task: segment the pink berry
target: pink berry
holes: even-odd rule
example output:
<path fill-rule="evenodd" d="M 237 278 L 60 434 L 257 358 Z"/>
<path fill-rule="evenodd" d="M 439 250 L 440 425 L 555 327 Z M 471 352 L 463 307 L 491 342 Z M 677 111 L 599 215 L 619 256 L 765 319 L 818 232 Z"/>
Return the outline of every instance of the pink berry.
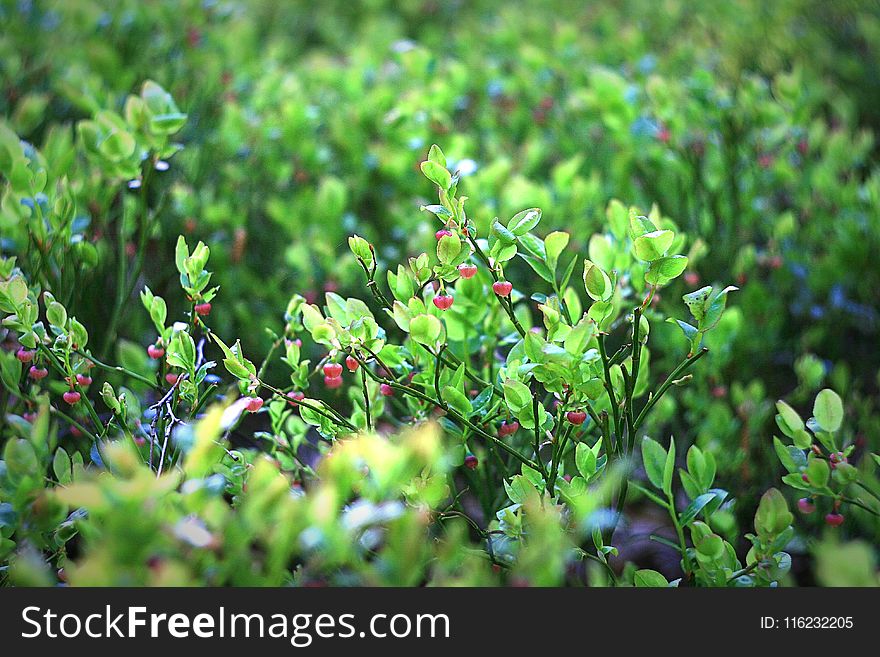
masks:
<path fill-rule="evenodd" d="M 435 237 L 438 241 L 444 237 L 452 236 L 454 234 L 449 230 L 445 228 L 439 230 L 435 233 Z"/>
<path fill-rule="evenodd" d="M 713 387 L 711 393 L 714 398 L 719 399 L 726 397 L 727 393 L 727 386 L 719 385 Z"/>
<path fill-rule="evenodd" d="M 305 398 L 305 394 L 302 392 L 293 390 L 287 393 L 287 397 L 293 401 L 293 402 L 297 402 L 302 400 Z"/>
<path fill-rule="evenodd" d="M 472 470 L 476 469 L 478 466 L 478 458 L 472 454 L 468 454 L 464 460 L 464 465 L 468 468 Z"/>
<path fill-rule="evenodd" d="M 92 382 L 92 377 L 86 375 L 80 374 L 76 374 L 76 380 L 79 385 L 83 387 L 89 386 Z"/>
<path fill-rule="evenodd" d="M 24 363 L 28 363 L 32 361 L 35 355 L 35 351 L 21 348 L 16 352 L 16 356 L 20 362 Z"/>
<path fill-rule="evenodd" d="M 657 138 L 660 142 L 665 144 L 669 142 L 671 136 L 670 131 L 664 127 L 659 130 L 658 129 Z"/>
<path fill-rule="evenodd" d="M 29 369 L 29 377 L 34 380 L 40 380 L 44 378 L 48 375 L 48 370 L 45 368 L 40 368 L 36 366 L 31 366 Z"/>
<path fill-rule="evenodd" d="M 835 512 L 831 512 L 833 513 L 828 513 L 825 517 L 826 524 L 833 527 L 837 527 L 843 524 L 845 518 L 842 514 Z"/>
<path fill-rule="evenodd" d="M 337 389 L 342 385 L 343 381 L 341 376 L 325 376 L 324 379 L 325 386 L 330 389 Z"/>
<path fill-rule="evenodd" d="M 492 287 L 495 294 L 501 297 L 505 297 L 509 296 L 513 288 L 512 284 L 507 281 L 498 281 L 494 283 Z"/>
<path fill-rule="evenodd" d="M 458 266 L 458 270 L 460 275 L 463 279 L 469 279 L 473 277 L 477 273 L 478 269 L 476 265 L 468 263 L 464 263 Z"/>
<path fill-rule="evenodd" d="M 175 373 L 168 373 L 165 377 L 166 382 L 171 385 L 175 385 L 179 379 L 179 375 Z"/>
<path fill-rule="evenodd" d="M 212 308 L 212 303 L 205 302 L 195 305 L 194 309 L 197 314 L 203 316 L 207 316 L 211 312 Z"/>
<path fill-rule="evenodd" d="M 815 512 L 815 505 L 811 498 L 802 498 L 798 500 L 797 506 L 800 512 L 804 514 L 809 514 Z"/>
<path fill-rule="evenodd" d="M 164 349 L 158 346 L 154 345 L 149 345 L 147 349 L 148 356 L 153 360 L 157 360 L 163 357 L 165 353 Z"/>
<path fill-rule="evenodd" d="M 323 370 L 325 377 L 334 378 L 340 377 L 342 373 L 343 369 L 341 364 L 333 362 L 324 365 Z"/>
<path fill-rule="evenodd" d="M 700 281 L 700 277 L 698 273 L 693 271 L 687 271 L 684 276 L 685 283 L 689 286 L 694 286 L 698 285 Z"/>
<path fill-rule="evenodd" d="M 380 392 L 383 396 L 390 397 L 394 395 L 394 390 L 392 386 L 388 384 L 382 383 L 380 386 Z"/>
<path fill-rule="evenodd" d="M 80 401 L 81 397 L 80 393 L 71 389 L 63 394 L 63 398 L 66 403 L 70 405 L 74 405 Z"/>
<path fill-rule="evenodd" d="M 454 298 L 450 295 L 442 295 L 442 294 L 434 297 L 432 301 L 437 308 L 444 311 L 450 308 L 453 304 Z"/>
<path fill-rule="evenodd" d="M 501 437 L 514 434 L 519 428 L 519 424 L 518 421 L 514 420 L 510 422 L 503 421 L 500 426 L 498 430 L 498 435 Z"/>
<path fill-rule="evenodd" d="M 78 438 L 82 436 L 82 432 L 78 427 L 71 425 L 70 430 L 71 435 L 74 437 Z"/>
<path fill-rule="evenodd" d="M 248 401 L 246 408 L 248 411 L 254 413 L 260 410 L 263 405 L 263 399 L 259 397 L 251 397 Z"/>
<path fill-rule="evenodd" d="M 359 364 L 358 360 L 351 356 L 347 356 L 345 360 L 346 366 L 350 372 L 354 372 L 359 368 Z"/>
<path fill-rule="evenodd" d="M 586 412 L 581 410 L 575 411 L 569 411 L 566 416 L 569 422 L 575 425 L 579 425 L 583 424 L 587 416 Z"/>

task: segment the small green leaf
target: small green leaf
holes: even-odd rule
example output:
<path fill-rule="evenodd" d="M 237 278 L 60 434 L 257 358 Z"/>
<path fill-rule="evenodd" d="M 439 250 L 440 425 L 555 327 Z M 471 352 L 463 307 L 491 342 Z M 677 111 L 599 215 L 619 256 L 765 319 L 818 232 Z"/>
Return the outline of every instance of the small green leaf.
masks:
<path fill-rule="evenodd" d="M 642 440 L 642 456 L 643 462 L 649 481 L 657 488 L 662 490 L 664 481 L 664 471 L 667 459 L 667 451 L 656 441 L 646 436 Z"/>
<path fill-rule="evenodd" d="M 633 244 L 634 250 L 637 258 L 644 261 L 653 261 L 663 257 L 673 242 L 675 235 L 671 230 L 658 230 L 646 233 L 636 238 Z"/>
<path fill-rule="evenodd" d="M 665 588 L 669 586 L 669 583 L 663 575 L 657 571 L 649 569 L 640 569 L 635 572 L 634 577 L 634 583 L 635 587 L 650 587 L 654 588 L 661 587 Z"/>
<path fill-rule="evenodd" d="M 674 255 L 660 258 L 651 262 L 645 274 L 645 281 L 650 284 L 660 286 L 665 285 L 680 275 L 686 269 L 688 262 L 688 257 L 681 255 Z"/>
<path fill-rule="evenodd" d="M 826 388 L 819 392 L 815 400 L 813 410 L 813 414 L 816 420 L 822 429 L 830 433 L 837 431 L 841 426 L 844 413 L 841 398 L 832 390 Z"/>
<path fill-rule="evenodd" d="M 435 316 L 428 314 L 420 314 L 410 320 L 409 329 L 411 337 L 417 342 L 428 345 L 432 345 L 436 343 L 440 336 L 443 329 L 441 321 Z"/>
<path fill-rule="evenodd" d="M 450 172 L 443 166 L 433 161 L 428 160 L 421 163 L 420 168 L 425 176 L 443 190 L 449 190 L 452 184 L 452 180 Z"/>

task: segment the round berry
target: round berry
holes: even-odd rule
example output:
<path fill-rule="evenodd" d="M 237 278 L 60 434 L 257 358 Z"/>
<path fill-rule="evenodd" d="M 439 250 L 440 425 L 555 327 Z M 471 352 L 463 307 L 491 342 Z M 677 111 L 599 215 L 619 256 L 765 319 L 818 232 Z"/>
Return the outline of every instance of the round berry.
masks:
<path fill-rule="evenodd" d="M 81 397 L 80 393 L 71 389 L 63 394 L 63 398 L 66 403 L 70 405 L 75 405 L 80 401 Z"/>
<path fill-rule="evenodd" d="M 175 385 L 179 379 L 179 375 L 175 373 L 169 373 L 165 375 L 165 379 L 167 383 L 171 385 Z"/>
<path fill-rule="evenodd" d="M 693 271 L 687 271 L 684 276 L 685 283 L 689 286 L 697 286 L 700 282 L 700 277 L 698 273 Z"/>
<path fill-rule="evenodd" d="M 498 435 L 501 437 L 514 434 L 519 428 L 519 424 L 518 421 L 514 420 L 510 422 L 503 421 L 500 426 L 498 430 Z"/>
<path fill-rule="evenodd" d="M 394 395 L 394 390 L 392 386 L 385 383 L 381 383 L 379 388 L 380 392 L 383 396 L 390 397 Z"/>
<path fill-rule="evenodd" d="M 91 385 L 92 381 L 92 377 L 86 375 L 80 374 L 76 374 L 76 380 L 79 385 L 85 387 Z"/>
<path fill-rule="evenodd" d="M 579 425 L 583 424 L 586 419 L 587 415 L 585 411 L 581 410 L 577 410 L 575 411 L 569 411 L 566 416 L 569 422 L 574 425 Z"/>
<path fill-rule="evenodd" d="M 293 401 L 293 402 L 297 402 L 305 399 L 305 394 L 300 391 L 292 390 L 287 393 L 287 397 Z"/>
<path fill-rule="evenodd" d="M 445 228 L 439 230 L 435 233 L 435 237 L 438 241 L 445 237 L 451 236 L 454 234 L 449 230 Z"/>
<path fill-rule="evenodd" d="M 153 360 L 157 360 L 163 357 L 166 351 L 163 348 L 156 345 L 149 345 L 147 349 L 148 356 Z"/>
<path fill-rule="evenodd" d="M 505 297 L 509 296 L 513 288 L 512 284 L 507 281 L 496 281 L 492 287 L 495 294 L 501 297 Z"/>
<path fill-rule="evenodd" d="M 472 454 L 468 454 L 464 460 L 464 465 L 468 468 L 472 470 L 476 469 L 478 466 L 478 458 Z"/>
<path fill-rule="evenodd" d="M 18 360 L 23 363 L 28 363 L 32 361 L 35 355 L 35 351 L 23 348 L 19 348 L 16 354 Z"/>
<path fill-rule="evenodd" d="M 478 269 L 476 265 L 469 263 L 464 263 L 458 266 L 458 270 L 460 275 L 463 279 L 469 279 L 473 277 L 477 273 Z"/>
<path fill-rule="evenodd" d="M 34 365 L 29 368 L 29 377 L 34 380 L 40 380 L 44 378 L 48 375 L 48 370 L 45 368 L 41 368 Z"/>
<path fill-rule="evenodd" d="M 434 305 L 439 309 L 444 311 L 450 308 L 453 304 L 454 298 L 450 295 L 445 295 L 441 294 L 434 297 L 433 300 Z"/>
<path fill-rule="evenodd" d="M 82 432 L 78 427 L 71 425 L 70 430 L 70 432 L 72 436 L 78 438 L 83 436 Z"/>
<path fill-rule="evenodd" d="M 337 389 L 342 385 L 343 381 L 341 376 L 325 376 L 324 379 L 325 386 L 330 389 Z"/>
<path fill-rule="evenodd" d="M 355 372 L 359 367 L 359 361 L 352 356 L 347 356 L 345 360 L 346 366 L 350 372 Z"/>
<path fill-rule="evenodd" d="M 202 316 L 206 316 L 211 313 L 212 308 L 212 304 L 208 302 L 203 302 L 205 303 L 200 303 L 195 305 L 194 309 L 197 314 Z"/>
<path fill-rule="evenodd" d="M 825 517 L 825 523 L 832 527 L 837 527 L 843 524 L 845 518 L 841 513 L 834 512 L 828 513 Z"/>
<path fill-rule="evenodd" d="M 811 498 L 802 498 L 798 500 L 797 506 L 800 512 L 804 514 L 809 514 L 814 512 L 816 507 L 814 503 Z"/>
<path fill-rule="evenodd" d="M 343 369 L 341 364 L 333 362 L 329 362 L 323 366 L 323 370 L 325 377 L 333 378 L 337 378 L 341 376 Z"/>
<path fill-rule="evenodd" d="M 260 410 L 263 405 L 263 399 L 259 397 L 251 397 L 248 401 L 246 408 L 248 411 L 254 413 Z"/>

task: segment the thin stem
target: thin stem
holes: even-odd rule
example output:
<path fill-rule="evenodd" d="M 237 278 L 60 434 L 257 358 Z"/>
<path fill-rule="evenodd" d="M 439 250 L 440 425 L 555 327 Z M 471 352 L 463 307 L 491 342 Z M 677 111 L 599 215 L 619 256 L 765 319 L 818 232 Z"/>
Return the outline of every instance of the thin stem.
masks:
<path fill-rule="evenodd" d="M 123 374 L 145 384 L 154 389 L 159 389 L 158 384 L 153 380 L 120 366 L 115 366 L 107 364 L 99 360 L 94 356 L 76 349 L 75 353 L 95 364 L 100 369 L 111 372 Z"/>
<path fill-rule="evenodd" d="M 639 414 L 635 421 L 634 430 L 638 429 L 644 421 L 648 413 L 653 407 L 680 376 L 708 352 L 708 348 L 704 348 L 695 354 L 689 356 L 671 372 L 665 381 L 657 391 L 648 401 Z"/>

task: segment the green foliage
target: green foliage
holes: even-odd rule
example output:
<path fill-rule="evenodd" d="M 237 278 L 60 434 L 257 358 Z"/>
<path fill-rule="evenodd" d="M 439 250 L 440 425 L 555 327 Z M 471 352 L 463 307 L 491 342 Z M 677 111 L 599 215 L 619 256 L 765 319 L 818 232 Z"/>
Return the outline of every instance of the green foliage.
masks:
<path fill-rule="evenodd" d="M 877 584 L 879 421 L 875 394 L 880 185 L 874 136 L 880 124 L 870 66 L 880 45 L 876 8 L 857 3 L 631 1 L 590 6 L 555 0 L 539 16 L 521 3 L 419 3 L 374 2 L 357 8 L 332 1 L 318 11 L 259 2 L 240 13 L 221 3 L 121 1 L 110 6 L 51 1 L 3 4 L 0 153 L 0 579 L 5 584 L 150 584 L 578 584 L 756 586 L 793 584 L 806 570 L 789 573 L 791 557 L 804 559 L 820 584 Z M 680 567 L 655 571 L 619 558 L 627 524 L 647 500 L 669 516 L 650 544 L 676 553 Z"/>

